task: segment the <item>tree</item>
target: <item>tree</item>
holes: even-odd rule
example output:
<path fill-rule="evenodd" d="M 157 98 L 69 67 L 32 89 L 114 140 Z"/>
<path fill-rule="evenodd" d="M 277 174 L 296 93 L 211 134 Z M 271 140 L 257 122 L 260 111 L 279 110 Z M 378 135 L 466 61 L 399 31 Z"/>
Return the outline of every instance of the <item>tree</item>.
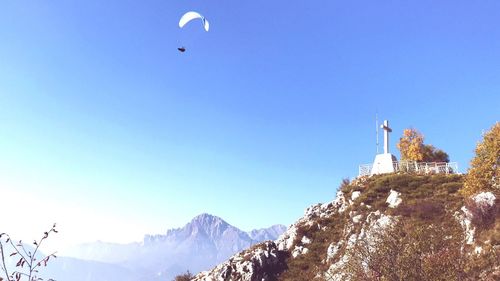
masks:
<path fill-rule="evenodd" d="M 423 157 L 424 157 L 423 152 L 423 142 L 424 138 L 422 134 L 415 129 L 411 128 L 403 130 L 403 135 L 397 144 L 397 147 L 400 151 L 401 155 L 401 160 L 414 161 L 422 161 Z"/>
<path fill-rule="evenodd" d="M 432 145 L 424 144 L 424 136 L 416 129 L 411 128 L 403 130 L 403 135 L 397 144 L 397 148 L 400 150 L 401 156 L 401 160 L 410 161 L 437 162 L 449 162 L 449 157 L 447 153 L 442 150 L 436 148 Z"/>
<path fill-rule="evenodd" d="M 38 260 L 37 259 L 37 254 L 41 245 L 49 236 L 49 234 L 59 232 L 55 229 L 56 225 L 55 223 L 49 231 L 45 232 L 42 238 L 33 242 L 34 249 L 32 253 L 21 241 L 15 244 L 7 233 L 0 233 L 0 251 L 1 263 L 0 267 L 4 274 L 6 281 L 19 281 L 25 278 L 29 281 L 40 281 L 44 279 L 37 276 L 40 267 L 44 266 L 45 267 L 51 258 L 56 258 L 55 252 Z M 11 271 L 11 269 L 6 263 L 6 253 L 9 257 L 13 257 L 18 260 L 15 266 L 15 269 Z M 13 248 L 9 254 L 5 252 L 7 246 L 11 246 Z M 0 276 L 0 281 L 5 280 Z M 52 279 L 48 279 L 48 281 L 55 281 Z"/>
<path fill-rule="evenodd" d="M 423 153 L 423 157 L 422 161 L 427 162 L 444 162 L 448 163 L 449 161 L 449 157 L 447 153 L 440 149 L 438 149 L 431 145 L 426 145 L 424 144 L 422 148 Z"/>
<path fill-rule="evenodd" d="M 178 275 L 178 277 L 177 275 L 173 281 L 189 281 L 193 279 L 194 277 L 194 275 L 190 273 L 189 269 L 186 273 Z"/>
<path fill-rule="evenodd" d="M 465 178 L 464 187 L 460 192 L 465 196 L 473 195 L 482 191 L 500 191 L 500 122 L 496 122 L 494 126 L 487 132 L 483 136 L 483 140 L 477 144 L 475 151 L 475 157 L 471 160 L 468 172 Z"/>

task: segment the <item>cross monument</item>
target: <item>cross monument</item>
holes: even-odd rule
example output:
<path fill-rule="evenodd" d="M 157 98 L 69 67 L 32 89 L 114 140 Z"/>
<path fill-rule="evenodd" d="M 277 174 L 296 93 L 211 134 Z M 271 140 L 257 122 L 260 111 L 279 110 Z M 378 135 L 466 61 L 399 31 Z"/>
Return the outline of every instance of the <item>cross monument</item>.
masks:
<path fill-rule="evenodd" d="M 384 122 L 381 126 L 381 127 L 384 131 L 384 154 L 390 153 L 389 152 L 389 133 L 393 131 L 391 130 L 393 129 L 389 128 L 388 120 L 384 120 Z"/>
<path fill-rule="evenodd" d="M 394 162 L 396 162 L 397 158 L 389 152 L 389 133 L 393 131 L 389 126 L 388 120 L 384 120 L 384 121 L 380 128 L 384 130 L 384 153 L 376 155 L 371 171 L 371 175 L 377 174 L 390 173 L 395 172 Z"/>

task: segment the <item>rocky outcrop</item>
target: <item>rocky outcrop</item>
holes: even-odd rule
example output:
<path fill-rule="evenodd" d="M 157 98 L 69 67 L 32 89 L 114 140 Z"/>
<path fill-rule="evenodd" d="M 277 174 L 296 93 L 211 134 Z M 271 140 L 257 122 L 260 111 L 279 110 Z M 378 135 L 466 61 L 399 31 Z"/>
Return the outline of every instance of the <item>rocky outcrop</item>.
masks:
<path fill-rule="evenodd" d="M 352 201 L 346 199 L 343 192 L 339 191 L 335 200 L 331 202 L 323 204 L 317 204 L 306 209 L 304 216 L 295 223 L 290 226 L 276 241 L 267 241 L 235 255 L 225 262 L 211 270 L 199 274 L 195 277 L 194 281 L 227 281 L 231 280 L 246 281 L 266 281 L 277 280 L 278 276 L 287 268 L 287 261 L 290 257 L 294 258 L 308 252 L 307 245 L 315 242 L 306 236 L 299 233 L 301 228 L 315 226 L 317 218 L 328 218 L 336 214 L 344 212 Z M 322 226 L 317 224 L 318 229 Z"/>
<path fill-rule="evenodd" d="M 279 250 L 276 244 L 270 240 L 248 250 L 242 252 L 232 257 L 227 261 L 219 265 L 210 271 L 198 274 L 193 280 L 196 281 L 216 281 L 239 280 L 250 280 L 254 281 L 261 280 L 275 280 L 278 274 L 286 269 L 286 260 L 288 256 L 286 251 Z"/>

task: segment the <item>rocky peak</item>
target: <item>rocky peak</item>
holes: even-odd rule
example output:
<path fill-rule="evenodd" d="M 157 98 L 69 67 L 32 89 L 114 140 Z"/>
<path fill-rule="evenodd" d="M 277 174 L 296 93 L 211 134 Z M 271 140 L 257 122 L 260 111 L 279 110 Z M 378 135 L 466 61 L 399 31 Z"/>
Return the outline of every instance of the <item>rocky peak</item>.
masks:
<path fill-rule="evenodd" d="M 221 218 L 207 213 L 203 213 L 193 218 L 189 224 L 204 225 L 226 224 L 228 224 Z"/>
<path fill-rule="evenodd" d="M 195 217 L 188 223 L 184 226 L 180 228 L 170 229 L 163 235 L 146 235 L 144 239 L 144 244 L 146 244 L 171 240 L 188 239 L 189 237 L 194 238 L 206 239 L 216 241 L 221 239 L 230 233 L 240 236 L 244 239 L 250 241 L 251 239 L 246 233 L 229 224 L 221 218 L 207 213 L 203 213 Z"/>
<path fill-rule="evenodd" d="M 212 239 L 218 239 L 223 236 L 224 232 L 228 231 L 243 232 L 232 226 L 219 217 L 204 213 L 197 216 L 191 220 L 192 221 L 183 228 L 192 235 L 200 235 L 208 237 Z"/>

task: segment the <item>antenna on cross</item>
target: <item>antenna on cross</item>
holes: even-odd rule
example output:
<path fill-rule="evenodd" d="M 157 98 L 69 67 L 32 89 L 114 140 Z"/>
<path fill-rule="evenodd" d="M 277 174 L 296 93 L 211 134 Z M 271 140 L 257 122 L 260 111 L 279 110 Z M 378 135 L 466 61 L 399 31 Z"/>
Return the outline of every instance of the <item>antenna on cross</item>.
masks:
<path fill-rule="evenodd" d="M 379 131 L 378 118 L 378 114 L 377 112 L 375 117 L 376 125 L 376 153 L 379 154 Z"/>

